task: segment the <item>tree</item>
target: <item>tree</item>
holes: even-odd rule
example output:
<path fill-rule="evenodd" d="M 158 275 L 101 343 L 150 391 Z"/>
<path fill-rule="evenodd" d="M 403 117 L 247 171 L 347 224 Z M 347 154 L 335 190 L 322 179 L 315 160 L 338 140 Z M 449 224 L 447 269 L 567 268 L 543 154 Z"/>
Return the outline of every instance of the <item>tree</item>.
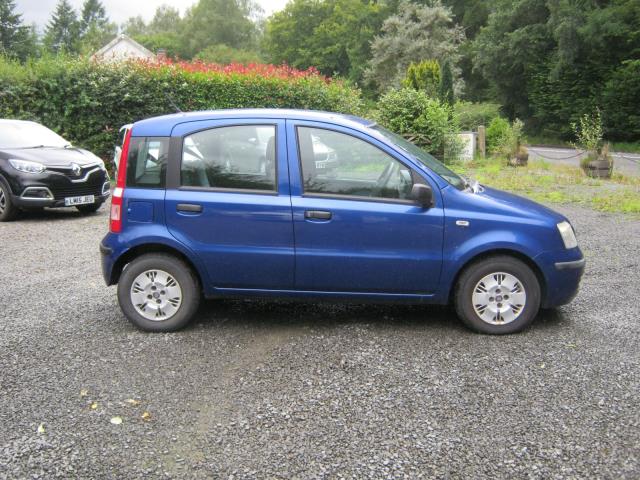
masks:
<path fill-rule="evenodd" d="M 439 63 L 435 60 L 423 60 L 425 61 L 414 63 L 413 61 L 408 67 L 406 76 L 402 83 L 404 86 L 425 92 L 430 98 L 438 98 L 441 79 L 441 71 Z"/>
<path fill-rule="evenodd" d="M 138 16 L 128 18 L 125 22 L 121 27 L 122 32 L 131 37 L 134 37 L 139 35 L 143 35 L 148 33 L 148 28 L 142 16 L 138 14 Z"/>
<path fill-rule="evenodd" d="M 218 44 L 223 44 L 235 48 L 251 48 L 255 43 L 256 28 L 250 17 L 254 9 L 254 3 L 244 0 L 201 0 L 187 11 L 182 28 L 182 39 L 184 43 L 184 51 L 191 57 L 208 46 Z"/>
<path fill-rule="evenodd" d="M 399 5 L 397 14 L 385 19 L 382 28 L 382 35 L 375 37 L 371 47 L 372 55 L 366 75 L 369 80 L 381 91 L 393 87 L 399 86 L 410 63 L 428 58 L 435 59 L 441 62 L 449 59 L 454 76 L 458 79 L 460 71 L 457 65 L 459 58 L 458 48 L 464 39 L 463 29 L 453 23 L 451 10 L 441 4 L 439 0 L 435 0 L 428 5 L 420 5 L 404 0 Z M 463 83 L 459 78 L 454 85 L 458 90 L 462 89 Z"/>
<path fill-rule="evenodd" d="M 87 53 L 92 52 L 100 48 L 110 41 L 117 33 L 117 26 L 109 21 L 104 7 L 100 0 L 85 0 L 82 10 L 80 20 L 80 28 L 81 50 Z"/>
<path fill-rule="evenodd" d="M 365 66 L 370 56 L 370 44 L 374 36 L 379 30 L 385 17 L 390 13 L 391 7 L 385 2 L 372 2 L 360 0 L 291 0 L 283 11 L 277 12 L 267 20 L 263 47 L 272 63 L 286 63 L 299 68 L 305 69 L 312 66 L 317 68 L 325 75 L 340 75 L 356 82 L 362 81 Z"/>
<path fill-rule="evenodd" d="M 446 60 L 441 68 L 442 74 L 439 87 L 439 97 L 442 102 L 447 104 L 453 106 L 454 102 L 454 93 L 453 78 L 450 64 L 448 60 Z"/>
<path fill-rule="evenodd" d="M 154 34 L 172 32 L 177 33 L 180 29 L 183 20 L 178 9 L 167 5 L 160 5 L 156 10 L 153 18 L 147 27 L 148 33 Z"/>
<path fill-rule="evenodd" d="M 67 0 L 59 0 L 59 1 L 46 28 L 45 33 L 44 42 L 48 49 L 56 53 L 63 52 L 76 53 L 79 47 L 80 25 L 76 13 Z"/>
<path fill-rule="evenodd" d="M 34 52 L 35 48 L 35 44 L 33 32 L 30 28 L 24 25 L 20 14 L 15 13 L 15 2 L 12 0 L 0 0 L 0 54 L 21 59 L 23 60 Z"/>

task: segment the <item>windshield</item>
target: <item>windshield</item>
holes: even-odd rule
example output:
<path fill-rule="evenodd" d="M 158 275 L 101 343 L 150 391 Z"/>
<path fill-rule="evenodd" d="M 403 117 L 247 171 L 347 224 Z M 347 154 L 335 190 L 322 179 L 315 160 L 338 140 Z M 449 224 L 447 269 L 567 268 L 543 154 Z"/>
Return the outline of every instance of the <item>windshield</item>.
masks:
<path fill-rule="evenodd" d="M 34 122 L 22 121 L 0 121 L 0 148 L 10 149 L 15 148 L 59 147 L 64 147 L 70 145 L 69 142 L 49 129 L 41 125 Z"/>
<path fill-rule="evenodd" d="M 458 175 L 446 167 L 432 155 L 405 139 L 403 137 L 377 125 L 370 127 L 380 133 L 398 147 L 405 151 L 440 176 L 457 189 L 462 190 L 466 187 L 466 181 Z"/>

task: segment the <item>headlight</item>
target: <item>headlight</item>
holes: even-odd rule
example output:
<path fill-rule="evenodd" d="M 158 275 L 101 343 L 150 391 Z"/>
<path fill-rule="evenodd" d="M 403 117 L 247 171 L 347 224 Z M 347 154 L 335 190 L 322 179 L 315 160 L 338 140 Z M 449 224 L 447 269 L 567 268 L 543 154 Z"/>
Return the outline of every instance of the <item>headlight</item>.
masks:
<path fill-rule="evenodd" d="M 573 229 L 569 222 L 565 221 L 557 224 L 558 230 L 562 238 L 565 248 L 569 249 L 577 247 L 578 243 Z"/>
<path fill-rule="evenodd" d="M 9 162 L 13 168 L 22 172 L 35 174 L 44 172 L 45 168 L 43 164 L 35 162 L 16 159 L 9 159 Z"/>

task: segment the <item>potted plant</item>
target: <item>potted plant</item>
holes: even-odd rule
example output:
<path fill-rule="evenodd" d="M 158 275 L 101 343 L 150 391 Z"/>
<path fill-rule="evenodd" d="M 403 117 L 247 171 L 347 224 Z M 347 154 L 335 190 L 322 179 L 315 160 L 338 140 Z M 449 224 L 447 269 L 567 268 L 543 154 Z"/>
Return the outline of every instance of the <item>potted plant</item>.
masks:
<path fill-rule="evenodd" d="M 577 148 L 585 150 L 587 154 L 580 162 L 581 167 L 588 176 L 595 178 L 610 178 L 613 170 L 613 159 L 609 152 L 609 144 L 603 144 L 603 130 L 601 116 L 598 108 L 592 115 L 584 114 L 579 120 L 578 124 L 572 123 L 572 127 L 576 136 L 577 142 L 573 145 Z"/>
<path fill-rule="evenodd" d="M 508 162 L 509 166 L 526 166 L 528 163 L 528 159 L 529 155 L 528 150 L 524 144 L 525 139 L 523 133 L 523 129 L 524 125 L 522 121 L 516 118 L 510 128 L 509 139 Z"/>

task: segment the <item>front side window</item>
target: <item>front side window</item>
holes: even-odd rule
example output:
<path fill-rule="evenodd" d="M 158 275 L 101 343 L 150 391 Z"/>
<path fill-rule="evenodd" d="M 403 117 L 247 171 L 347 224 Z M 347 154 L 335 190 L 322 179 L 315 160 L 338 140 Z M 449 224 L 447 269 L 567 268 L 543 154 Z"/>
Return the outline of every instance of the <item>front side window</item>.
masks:
<path fill-rule="evenodd" d="M 265 191 L 276 192 L 276 152 L 275 143 L 276 127 L 272 125 L 242 125 L 209 129 L 186 136 L 183 143 L 181 170 L 181 185 L 185 187 L 216 188 Z"/>
<path fill-rule="evenodd" d="M 129 187 L 152 188 L 164 188 L 165 184 L 166 170 L 168 156 L 169 140 L 167 137 L 132 137 L 130 141 L 129 153 L 127 161 L 126 185 Z"/>
<path fill-rule="evenodd" d="M 410 169 L 380 149 L 365 141 L 353 136 L 330 130 L 306 127 L 297 127 L 304 190 L 304 194 L 320 194 L 388 199 L 409 200 L 413 183 Z"/>

